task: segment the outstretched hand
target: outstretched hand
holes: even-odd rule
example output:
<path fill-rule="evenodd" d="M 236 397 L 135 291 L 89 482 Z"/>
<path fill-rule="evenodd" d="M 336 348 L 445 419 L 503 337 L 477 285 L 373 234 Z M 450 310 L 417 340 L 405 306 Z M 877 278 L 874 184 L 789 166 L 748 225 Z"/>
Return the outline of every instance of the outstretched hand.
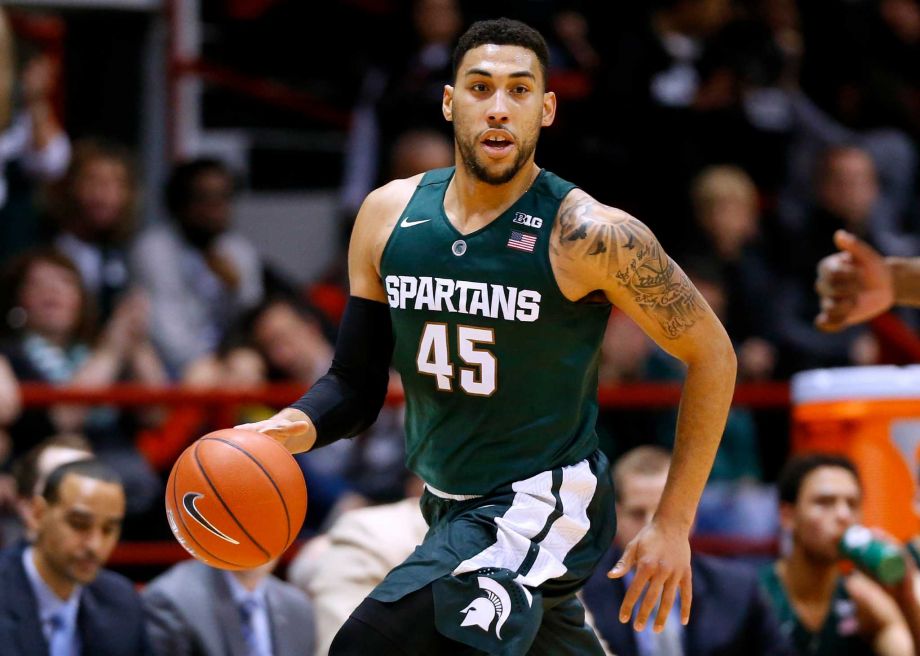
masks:
<path fill-rule="evenodd" d="M 846 231 L 838 230 L 834 236 L 835 245 L 841 251 L 820 260 L 815 288 L 821 299 L 821 310 L 815 320 L 816 327 L 831 333 L 872 318 L 890 309 L 895 301 L 893 276 L 883 257 L 869 245 Z"/>
<path fill-rule="evenodd" d="M 622 578 L 630 569 L 635 568 L 635 575 L 627 591 L 621 606 L 619 618 L 622 623 L 627 623 L 632 616 L 634 608 L 643 591 L 647 589 L 634 622 L 634 630 L 643 631 L 657 603 L 658 609 L 653 630 L 658 633 L 663 630 L 679 589 L 680 593 L 681 623 L 688 624 L 692 599 L 692 577 L 690 565 L 690 549 L 688 537 L 683 531 L 671 529 L 654 521 L 643 529 L 627 546 L 621 559 L 608 574 L 609 578 Z"/>
<path fill-rule="evenodd" d="M 249 430 L 262 433 L 276 440 L 292 453 L 299 453 L 311 450 L 316 440 L 316 431 L 311 421 L 300 411 L 289 408 L 282 411 L 269 419 L 257 422 L 238 425 L 233 428 L 244 430 Z M 291 413 L 298 413 L 292 417 Z"/>

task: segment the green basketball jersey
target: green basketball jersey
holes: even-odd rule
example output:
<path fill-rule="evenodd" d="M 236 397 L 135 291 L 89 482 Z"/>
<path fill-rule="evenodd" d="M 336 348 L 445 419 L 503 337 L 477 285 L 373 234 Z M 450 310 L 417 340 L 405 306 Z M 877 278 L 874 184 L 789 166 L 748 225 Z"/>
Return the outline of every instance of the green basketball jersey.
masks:
<path fill-rule="evenodd" d="M 841 577 L 835 589 L 828 614 L 821 628 L 816 632 L 812 632 L 801 623 L 786 593 L 785 588 L 776 571 L 775 564 L 771 564 L 763 568 L 760 573 L 761 584 L 779 621 L 781 629 L 791 640 L 798 654 L 805 656 L 869 656 L 874 653 L 869 645 L 858 634 L 858 625 L 855 606 L 846 590 Z"/>
<path fill-rule="evenodd" d="M 571 302 L 562 295 L 549 264 L 549 239 L 559 205 L 573 185 L 544 170 L 521 198 L 485 228 L 463 236 L 449 221 L 443 209 L 444 195 L 455 169 L 433 170 L 424 176 L 390 236 L 381 258 L 381 275 L 388 298 L 395 336 L 394 365 L 401 374 L 406 396 L 407 465 L 434 488 L 452 494 L 484 494 L 500 485 L 585 459 L 597 448 L 596 425 L 597 360 L 611 305 Z"/>

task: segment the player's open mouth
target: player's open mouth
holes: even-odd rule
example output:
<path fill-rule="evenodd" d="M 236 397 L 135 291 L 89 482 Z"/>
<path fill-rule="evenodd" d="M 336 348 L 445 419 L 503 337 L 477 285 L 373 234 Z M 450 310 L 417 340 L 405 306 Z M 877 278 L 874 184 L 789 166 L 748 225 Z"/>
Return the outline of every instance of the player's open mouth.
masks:
<path fill-rule="evenodd" d="M 514 139 L 508 132 L 497 130 L 490 130 L 484 136 L 481 143 L 488 156 L 498 158 L 503 157 L 513 149 L 514 145 Z"/>

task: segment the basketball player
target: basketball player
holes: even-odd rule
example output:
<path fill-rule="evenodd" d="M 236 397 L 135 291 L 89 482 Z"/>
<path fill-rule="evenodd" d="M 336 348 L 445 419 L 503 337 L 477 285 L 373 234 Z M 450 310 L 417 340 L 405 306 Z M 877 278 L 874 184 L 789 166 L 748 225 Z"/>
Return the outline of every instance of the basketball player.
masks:
<path fill-rule="evenodd" d="M 644 589 L 634 625 L 641 630 L 656 606 L 655 630 L 660 631 L 680 590 L 682 621 L 688 621 L 691 598 L 689 529 L 722 432 L 733 389 L 736 361 L 726 332 L 682 271 L 670 260 L 647 227 L 626 213 L 605 205 L 533 163 L 539 130 L 555 120 L 556 97 L 546 89 L 547 46 L 538 32 L 514 20 L 476 22 L 460 39 L 454 57 L 454 84 L 444 88 L 442 112 L 454 125 L 457 166 L 390 183 L 368 195 L 357 217 L 349 253 L 350 295 L 330 372 L 294 405 L 267 421 L 241 426 L 270 434 L 296 454 L 357 433 L 373 422 L 385 398 L 390 358 L 401 373 L 406 394 L 407 465 L 427 483 L 421 506 L 430 528 L 423 543 L 362 602 L 334 639 L 330 654 L 603 654 L 575 595 L 610 544 L 616 526 L 607 459 L 596 449 L 597 369 L 601 341 L 612 303 L 623 309 L 662 347 L 688 366 L 669 481 L 655 519 L 629 545 L 611 575 L 617 578 L 636 570 L 620 611 L 620 621 L 628 621 Z"/>
<path fill-rule="evenodd" d="M 821 260 L 818 266 L 816 289 L 821 298 L 821 310 L 814 322 L 821 330 L 834 331 L 868 320 L 888 310 L 895 305 L 920 307 L 920 258 L 906 258 L 884 257 L 867 244 L 848 232 L 841 230 L 834 234 L 835 244 L 840 251 Z"/>

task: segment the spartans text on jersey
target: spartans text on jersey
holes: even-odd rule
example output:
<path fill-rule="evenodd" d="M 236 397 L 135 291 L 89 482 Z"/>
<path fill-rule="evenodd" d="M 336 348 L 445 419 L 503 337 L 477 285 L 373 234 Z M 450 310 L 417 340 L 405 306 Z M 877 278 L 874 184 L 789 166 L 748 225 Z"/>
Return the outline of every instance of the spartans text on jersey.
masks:
<path fill-rule="evenodd" d="M 425 276 L 387 275 L 384 281 L 389 303 L 392 308 L 450 312 L 512 321 L 533 322 L 539 318 L 541 292 L 494 284 Z"/>

